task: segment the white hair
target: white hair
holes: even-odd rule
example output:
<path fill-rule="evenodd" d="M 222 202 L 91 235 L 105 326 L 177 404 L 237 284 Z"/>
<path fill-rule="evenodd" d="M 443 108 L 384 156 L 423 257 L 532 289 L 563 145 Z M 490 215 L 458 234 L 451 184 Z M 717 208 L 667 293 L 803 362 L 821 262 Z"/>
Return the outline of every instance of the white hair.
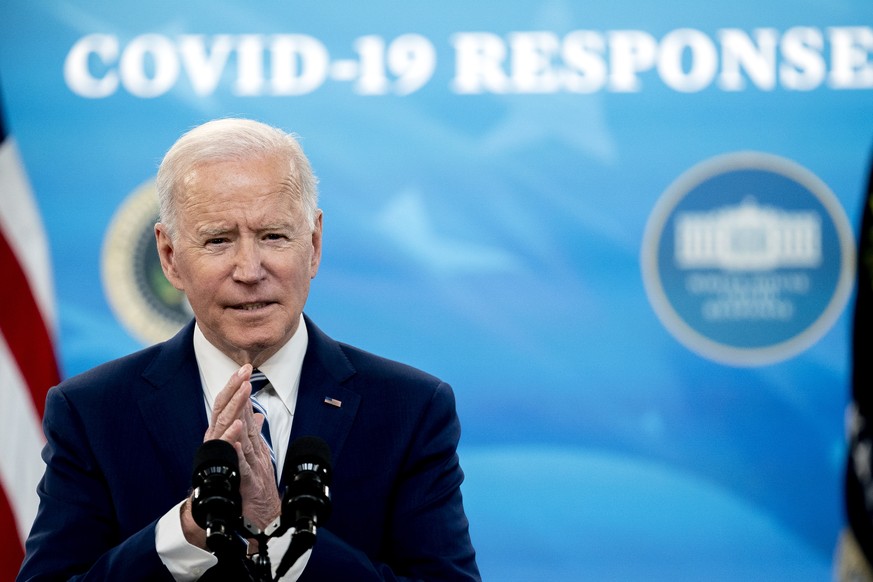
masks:
<path fill-rule="evenodd" d="M 156 179 L 156 186 L 160 209 L 160 221 L 166 228 L 171 238 L 176 238 L 179 195 L 184 192 L 186 180 L 192 171 L 200 164 L 226 160 L 240 160 L 277 155 L 286 158 L 288 163 L 288 177 L 292 187 L 291 195 L 300 203 L 310 229 L 314 229 L 318 202 L 317 181 L 309 162 L 295 136 L 263 123 L 247 119 L 228 118 L 210 121 L 192 129 L 180 137 L 168 151 L 161 162 Z"/>

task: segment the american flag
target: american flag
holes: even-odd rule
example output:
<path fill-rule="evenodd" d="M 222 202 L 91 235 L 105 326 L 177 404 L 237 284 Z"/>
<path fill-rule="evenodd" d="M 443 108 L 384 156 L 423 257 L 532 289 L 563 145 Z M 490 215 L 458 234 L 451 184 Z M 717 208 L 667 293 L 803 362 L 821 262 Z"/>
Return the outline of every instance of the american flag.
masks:
<path fill-rule="evenodd" d="M 41 425 L 46 393 L 60 379 L 53 344 L 54 305 L 47 239 L 37 207 L 14 140 L 5 123 L 2 102 L 0 98 L 0 272 L 2 276 L 0 287 L 0 580 L 14 580 L 24 555 L 23 545 L 38 507 L 36 487 L 44 469 L 40 454 L 44 441 Z"/>

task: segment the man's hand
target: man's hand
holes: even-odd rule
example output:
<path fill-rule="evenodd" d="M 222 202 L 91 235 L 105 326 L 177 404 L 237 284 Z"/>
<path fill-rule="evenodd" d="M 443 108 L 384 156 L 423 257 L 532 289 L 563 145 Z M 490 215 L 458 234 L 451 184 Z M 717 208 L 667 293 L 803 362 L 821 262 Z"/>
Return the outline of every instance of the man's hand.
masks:
<path fill-rule="evenodd" d="M 268 447 L 261 435 L 261 427 L 264 421 L 264 415 L 253 411 L 250 399 L 252 366 L 246 363 L 228 381 L 215 400 L 209 426 L 203 440 L 221 439 L 231 443 L 237 451 L 240 469 L 242 506 L 242 514 L 258 528 L 263 529 L 274 521 L 281 513 L 281 502 L 278 492 L 273 465 Z M 182 508 L 182 519 L 183 529 L 189 542 L 205 548 L 205 537 L 194 522 L 189 510 L 190 500 Z"/>
<path fill-rule="evenodd" d="M 243 424 L 245 431 L 240 440 L 234 444 L 239 457 L 241 478 L 241 492 L 243 503 L 243 515 L 256 526 L 262 530 L 276 519 L 281 513 L 281 500 L 278 493 L 275 470 L 271 457 L 269 448 L 264 439 L 261 431 L 265 418 L 263 414 L 255 412 L 250 404 L 243 409 Z M 247 380 L 244 384 L 247 403 L 251 390 L 251 385 Z M 251 369 L 250 365 L 246 377 L 250 377 Z"/>

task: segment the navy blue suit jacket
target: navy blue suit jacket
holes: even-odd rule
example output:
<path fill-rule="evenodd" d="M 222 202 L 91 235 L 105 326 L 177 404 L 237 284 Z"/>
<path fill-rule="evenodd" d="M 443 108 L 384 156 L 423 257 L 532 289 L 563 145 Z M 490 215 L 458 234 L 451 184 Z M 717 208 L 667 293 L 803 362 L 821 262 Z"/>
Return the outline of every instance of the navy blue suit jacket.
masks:
<path fill-rule="evenodd" d="M 386 360 L 330 339 L 307 319 L 309 344 L 304 360 L 291 440 L 306 434 L 323 437 L 333 453 L 332 516 L 319 531 L 313 552 L 301 580 L 479 580 L 459 487 L 464 477 L 455 451 L 461 433 L 451 388 L 438 379 L 407 366 Z M 190 493 L 193 456 L 202 442 L 208 423 L 192 341 L 193 322 L 171 339 L 64 381 L 48 393 L 44 424 L 47 442 L 43 455 L 47 468 L 39 487 L 40 507 L 26 545 L 26 556 L 18 580 L 172 580 L 155 550 L 155 524 L 162 515 Z M 340 408 L 324 402 L 326 396 L 341 402 Z"/>

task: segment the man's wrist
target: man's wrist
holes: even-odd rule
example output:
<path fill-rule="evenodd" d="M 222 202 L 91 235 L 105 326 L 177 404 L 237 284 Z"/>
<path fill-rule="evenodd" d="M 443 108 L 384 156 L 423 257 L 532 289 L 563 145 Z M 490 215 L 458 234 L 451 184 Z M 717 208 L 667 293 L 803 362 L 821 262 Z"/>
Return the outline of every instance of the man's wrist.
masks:
<path fill-rule="evenodd" d="M 202 549 L 207 549 L 206 540 L 206 533 L 194 520 L 191 510 L 191 497 L 189 496 L 180 508 L 180 517 L 183 533 L 186 539 L 189 543 Z"/>
<path fill-rule="evenodd" d="M 172 509 L 159 519 L 155 528 L 155 546 L 162 563 L 166 566 L 175 581 L 180 582 L 195 582 L 208 569 L 217 563 L 217 559 L 211 552 L 188 541 L 183 530 L 183 512 L 187 499 L 174 505 Z"/>

